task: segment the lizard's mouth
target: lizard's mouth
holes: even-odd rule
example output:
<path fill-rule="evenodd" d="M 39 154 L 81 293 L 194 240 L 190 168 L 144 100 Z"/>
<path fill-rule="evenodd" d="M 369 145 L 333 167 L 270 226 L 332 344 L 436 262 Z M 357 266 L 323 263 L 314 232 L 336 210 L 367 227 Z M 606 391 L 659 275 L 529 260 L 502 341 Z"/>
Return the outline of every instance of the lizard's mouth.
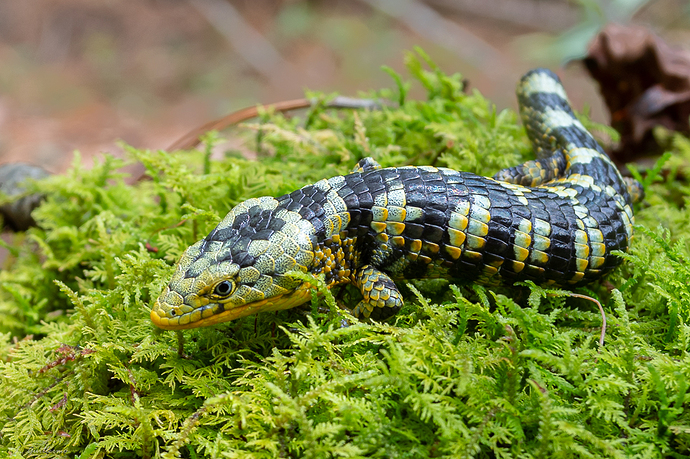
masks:
<path fill-rule="evenodd" d="M 181 330 L 218 324 L 262 312 L 275 311 L 293 308 L 311 300 L 310 285 L 306 282 L 291 292 L 265 299 L 237 306 L 227 303 L 210 303 L 179 315 L 173 314 L 174 308 L 159 299 L 155 302 L 150 314 L 151 320 L 157 327 L 167 330 Z"/>

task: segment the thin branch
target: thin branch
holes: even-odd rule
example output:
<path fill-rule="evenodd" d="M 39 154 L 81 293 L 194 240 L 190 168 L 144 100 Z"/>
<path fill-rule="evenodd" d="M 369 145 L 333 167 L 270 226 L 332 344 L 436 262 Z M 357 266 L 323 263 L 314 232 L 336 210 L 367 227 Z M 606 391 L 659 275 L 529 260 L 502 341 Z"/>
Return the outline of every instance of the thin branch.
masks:
<path fill-rule="evenodd" d="M 554 32 L 561 32 L 576 24 L 581 14 L 576 3 L 566 1 L 502 0 L 426 0 L 426 2 L 437 8 L 449 10 L 461 15 L 472 15 L 506 22 L 522 26 L 532 27 L 538 30 L 546 30 Z"/>
<path fill-rule="evenodd" d="M 277 85 L 285 79 L 285 73 L 295 74 L 291 64 L 284 60 L 278 51 L 262 34 L 246 21 L 235 7 L 227 1 L 221 0 L 187 0 L 191 5 L 225 38 L 233 49 L 250 65 L 273 85 Z"/>
<path fill-rule="evenodd" d="M 419 35 L 451 51 L 461 59 L 482 70 L 490 69 L 490 72 L 485 72 L 490 79 L 494 79 L 496 75 L 502 74 L 507 68 L 506 60 L 499 50 L 463 27 L 445 18 L 434 9 L 416 0 L 359 0 L 399 21 Z"/>
<path fill-rule="evenodd" d="M 592 297 L 586 295 L 578 294 L 573 292 L 569 292 L 568 296 L 587 300 L 591 301 L 597 304 L 599 310 L 602 317 L 602 325 L 600 337 L 599 341 L 600 347 L 603 347 L 604 343 L 607 324 L 606 315 L 604 310 L 600 302 L 596 299 Z"/>
<path fill-rule="evenodd" d="M 209 122 L 192 130 L 180 138 L 168 147 L 167 151 L 184 150 L 196 147 L 200 141 L 200 136 L 209 131 L 214 130 L 220 131 L 230 126 L 258 116 L 261 111 L 271 109 L 277 112 L 284 112 L 297 109 L 309 108 L 318 103 L 318 99 L 303 99 L 305 98 L 278 102 L 273 104 L 258 105 L 241 109 L 218 119 Z M 381 102 L 371 99 L 362 99 L 345 97 L 339 96 L 324 105 L 331 108 L 358 109 L 369 109 L 371 110 L 380 109 Z"/>

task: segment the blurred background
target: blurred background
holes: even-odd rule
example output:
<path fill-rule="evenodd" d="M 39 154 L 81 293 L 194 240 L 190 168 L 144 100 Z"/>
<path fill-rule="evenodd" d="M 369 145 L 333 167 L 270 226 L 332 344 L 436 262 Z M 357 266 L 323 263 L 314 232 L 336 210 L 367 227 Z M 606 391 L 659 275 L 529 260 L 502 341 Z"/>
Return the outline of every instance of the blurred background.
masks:
<path fill-rule="evenodd" d="M 420 45 L 446 73 L 460 72 L 499 108 L 515 108 L 514 87 L 522 72 L 539 65 L 558 70 L 577 109 L 589 106 L 595 121 L 610 121 L 596 86 L 576 60 L 585 55 L 589 41 L 605 23 L 643 24 L 672 44 L 690 49 L 690 2 L 683 0 L 187 0 L 0 0 L 0 162 L 29 161 L 57 174 L 69 166 L 74 150 L 79 150 L 87 164 L 101 151 L 119 154 L 118 139 L 140 148 L 165 148 L 182 135 L 208 121 L 247 106 L 302 97 L 306 89 L 357 97 L 359 91 L 394 86 L 391 78 L 379 68 L 385 64 L 404 74 L 404 52 Z M 416 87 L 411 97 L 423 97 L 423 92 Z"/>

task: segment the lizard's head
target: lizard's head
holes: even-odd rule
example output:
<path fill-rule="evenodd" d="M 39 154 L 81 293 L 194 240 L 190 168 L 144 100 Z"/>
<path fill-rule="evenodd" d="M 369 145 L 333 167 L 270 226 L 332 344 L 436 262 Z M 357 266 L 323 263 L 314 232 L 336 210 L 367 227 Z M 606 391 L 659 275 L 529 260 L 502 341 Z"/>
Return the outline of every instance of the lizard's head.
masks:
<path fill-rule="evenodd" d="M 285 274 L 291 271 L 307 271 L 314 258 L 312 237 L 313 227 L 297 213 L 278 207 L 278 201 L 272 197 L 247 200 L 235 207 L 207 237 L 188 248 L 183 255 L 168 286 L 163 290 L 151 311 L 151 318 L 155 325 L 164 329 L 185 329 L 220 323 L 260 312 L 292 308 L 309 300 L 310 292 L 306 285 Z"/>

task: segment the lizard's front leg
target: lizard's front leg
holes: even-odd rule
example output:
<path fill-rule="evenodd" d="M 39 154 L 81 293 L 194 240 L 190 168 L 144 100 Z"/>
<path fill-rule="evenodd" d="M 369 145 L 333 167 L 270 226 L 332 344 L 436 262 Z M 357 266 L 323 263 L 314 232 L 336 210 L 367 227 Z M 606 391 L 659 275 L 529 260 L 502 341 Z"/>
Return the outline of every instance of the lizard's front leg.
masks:
<path fill-rule="evenodd" d="M 362 294 L 363 298 L 353 310 L 353 314 L 357 317 L 371 318 L 377 320 L 385 320 L 398 312 L 403 305 L 402 297 L 393 280 L 386 274 L 371 265 L 364 265 L 355 272 L 353 276 L 353 283 L 359 289 Z"/>

